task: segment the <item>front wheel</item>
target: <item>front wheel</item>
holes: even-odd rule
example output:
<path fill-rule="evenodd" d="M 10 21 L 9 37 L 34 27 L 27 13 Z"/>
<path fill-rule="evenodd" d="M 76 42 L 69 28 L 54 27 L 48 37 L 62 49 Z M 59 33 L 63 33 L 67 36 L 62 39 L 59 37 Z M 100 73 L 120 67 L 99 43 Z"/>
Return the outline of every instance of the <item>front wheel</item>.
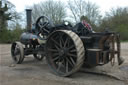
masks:
<path fill-rule="evenodd" d="M 14 42 L 13 44 L 12 42 L 11 51 L 12 58 L 16 64 L 21 64 L 23 62 L 24 58 L 24 49 L 21 43 L 19 42 Z"/>

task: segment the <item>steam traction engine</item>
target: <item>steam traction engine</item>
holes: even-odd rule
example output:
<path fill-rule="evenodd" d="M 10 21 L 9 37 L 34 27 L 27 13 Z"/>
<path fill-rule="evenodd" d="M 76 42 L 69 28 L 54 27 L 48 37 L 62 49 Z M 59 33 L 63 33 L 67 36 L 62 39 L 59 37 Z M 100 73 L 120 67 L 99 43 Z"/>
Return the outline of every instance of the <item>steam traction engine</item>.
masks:
<path fill-rule="evenodd" d="M 12 43 L 11 51 L 12 57 L 15 62 L 15 63 L 19 64 L 23 62 L 25 56 L 28 55 L 33 54 L 34 57 L 39 60 L 42 60 L 45 55 L 48 64 L 54 73 L 60 76 L 68 76 L 79 70 L 82 66 L 87 67 L 94 67 L 99 65 L 103 65 L 109 63 L 110 61 L 113 66 L 114 64 L 114 60 L 116 55 L 117 56 L 118 62 L 119 65 L 123 63 L 123 59 L 120 56 L 120 45 L 119 34 L 112 32 L 108 32 L 96 33 L 91 30 L 87 29 L 89 27 L 86 27 L 83 23 L 79 23 L 74 26 L 67 22 L 65 22 L 59 25 L 55 25 L 55 27 L 52 23 L 50 19 L 45 16 L 42 16 L 38 18 L 35 24 L 31 27 L 31 10 L 27 10 L 27 25 L 29 29 L 27 32 L 22 33 L 20 40 L 20 42 L 16 42 Z"/>

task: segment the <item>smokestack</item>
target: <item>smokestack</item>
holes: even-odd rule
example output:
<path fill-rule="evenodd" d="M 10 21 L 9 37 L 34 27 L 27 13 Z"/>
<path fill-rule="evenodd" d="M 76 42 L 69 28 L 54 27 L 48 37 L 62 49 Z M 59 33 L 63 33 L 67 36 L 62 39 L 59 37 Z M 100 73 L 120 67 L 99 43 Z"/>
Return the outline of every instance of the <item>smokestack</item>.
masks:
<path fill-rule="evenodd" d="M 32 15 L 32 10 L 30 9 L 26 9 L 26 13 L 27 23 L 27 29 L 30 30 L 31 30 L 32 22 L 32 17 L 31 19 Z"/>

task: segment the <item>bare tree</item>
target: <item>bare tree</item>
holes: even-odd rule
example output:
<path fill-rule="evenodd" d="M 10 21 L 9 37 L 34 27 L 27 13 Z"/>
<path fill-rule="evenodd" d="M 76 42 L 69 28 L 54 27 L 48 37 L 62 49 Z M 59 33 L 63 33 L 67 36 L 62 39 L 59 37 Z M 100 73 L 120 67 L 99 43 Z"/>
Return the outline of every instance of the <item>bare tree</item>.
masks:
<path fill-rule="evenodd" d="M 8 6 L 7 2 L 6 4 L 5 1 L 0 1 L 0 31 L 2 31 L 8 28 L 6 28 L 7 26 L 7 21 L 10 20 L 11 20 L 11 19 L 10 15 L 12 14 L 8 13 L 7 13 L 9 9 Z"/>
<path fill-rule="evenodd" d="M 72 14 L 71 18 L 75 19 L 76 22 L 80 21 L 81 16 L 86 16 L 91 22 L 95 24 L 97 21 L 101 16 L 99 14 L 99 7 L 95 4 L 88 1 L 87 3 L 85 0 L 69 0 L 68 3 L 68 7 Z"/>
<path fill-rule="evenodd" d="M 15 28 L 17 24 L 23 24 L 20 22 L 22 22 L 21 18 L 22 19 L 21 13 L 18 13 L 15 8 L 15 4 L 14 6 L 10 1 L 6 0 L 2 0 L 5 2 L 3 3 L 6 3 L 8 8 L 7 12 L 9 15 L 10 19 L 8 21 L 8 25 L 7 23 L 8 29 L 14 29 Z"/>
<path fill-rule="evenodd" d="M 38 4 L 33 5 L 32 8 L 33 11 L 32 14 L 33 12 L 32 16 L 34 23 L 35 21 L 38 17 L 43 15 L 48 16 L 51 20 L 52 18 L 52 22 L 53 20 L 55 24 L 57 24 L 63 21 L 63 20 L 66 16 L 66 10 L 65 6 L 62 2 L 58 1 L 48 0 L 49 1 L 45 1 Z"/>

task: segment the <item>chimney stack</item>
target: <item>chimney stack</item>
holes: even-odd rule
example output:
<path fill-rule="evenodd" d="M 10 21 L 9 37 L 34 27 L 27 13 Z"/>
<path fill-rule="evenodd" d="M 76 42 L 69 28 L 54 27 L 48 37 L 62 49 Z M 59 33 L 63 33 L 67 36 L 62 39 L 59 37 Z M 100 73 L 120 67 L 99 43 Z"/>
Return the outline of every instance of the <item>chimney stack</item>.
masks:
<path fill-rule="evenodd" d="M 27 23 L 27 29 L 30 30 L 31 30 L 32 22 L 32 17 L 31 19 L 32 15 L 32 9 L 26 9 L 26 13 Z"/>

